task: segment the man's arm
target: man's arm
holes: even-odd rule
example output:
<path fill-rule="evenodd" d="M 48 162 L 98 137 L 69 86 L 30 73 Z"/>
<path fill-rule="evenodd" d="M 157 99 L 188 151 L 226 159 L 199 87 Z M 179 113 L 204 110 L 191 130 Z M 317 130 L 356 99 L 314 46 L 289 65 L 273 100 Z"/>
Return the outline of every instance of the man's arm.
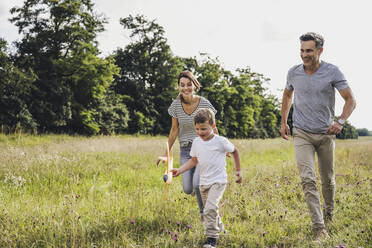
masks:
<path fill-rule="evenodd" d="M 291 91 L 286 88 L 285 88 L 283 93 L 282 102 L 282 106 L 281 113 L 282 117 L 281 122 L 281 128 L 280 132 L 282 137 L 287 140 L 288 140 L 288 136 L 290 135 L 290 130 L 288 125 L 287 124 L 288 116 L 292 102 L 293 96 L 293 90 L 291 90 Z"/>
<path fill-rule="evenodd" d="M 356 106 L 356 101 L 353 93 L 351 89 L 349 88 L 347 88 L 340 91 L 339 92 L 342 97 L 345 101 L 345 104 L 344 104 L 342 113 L 339 118 L 345 120 L 345 121 L 348 119 L 355 108 Z"/>
<path fill-rule="evenodd" d="M 344 104 L 342 113 L 339 117 L 339 119 L 346 121 L 349 117 L 355 108 L 356 106 L 356 101 L 352 91 L 350 87 L 345 89 L 339 91 L 339 92 L 345 102 Z M 326 133 L 329 134 L 336 134 L 340 133 L 343 127 L 342 125 L 337 122 L 335 122 L 327 129 Z"/>

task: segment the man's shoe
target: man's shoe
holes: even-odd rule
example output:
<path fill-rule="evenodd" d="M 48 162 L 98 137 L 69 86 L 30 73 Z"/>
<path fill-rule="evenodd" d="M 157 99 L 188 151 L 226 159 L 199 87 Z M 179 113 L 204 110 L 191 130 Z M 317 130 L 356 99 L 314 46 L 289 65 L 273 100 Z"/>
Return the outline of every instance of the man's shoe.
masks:
<path fill-rule="evenodd" d="M 217 239 L 215 238 L 208 237 L 206 242 L 203 246 L 203 248 L 214 248 L 216 247 Z"/>
<path fill-rule="evenodd" d="M 330 238 L 328 234 L 328 233 L 325 228 L 317 228 L 319 229 L 315 229 L 315 235 L 314 242 L 320 242 L 329 238 Z"/>

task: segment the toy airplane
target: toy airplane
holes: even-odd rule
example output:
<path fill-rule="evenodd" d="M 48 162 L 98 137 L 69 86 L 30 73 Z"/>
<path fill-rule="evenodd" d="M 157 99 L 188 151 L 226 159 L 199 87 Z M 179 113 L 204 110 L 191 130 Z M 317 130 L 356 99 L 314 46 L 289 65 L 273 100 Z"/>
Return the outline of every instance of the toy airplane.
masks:
<path fill-rule="evenodd" d="M 173 176 L 172 172 L 171 171 L 173 168 L 173 159 L 174 157 L 172 148 L 170 151 L 168 141 L 166 144 L 167 147 L 166 152 L 166 157 L 159 157 L 162 161 L 167 162 L 165 174 L 164 173 L 163 179 L 166 185 L 164 199 L 165 200 L 167 199 L 167 195 L 168 185 L 171 184 Z"/>
<path fill-rule="evenodd" d="M 166 145 L 167 143 L 167 165 L 165 173 L 163 177 L 163 179 L 166 184 L 170 184 L 172 181 L 172 175 L 173 175 L 171 171 L 173 168 L 173 149 L 169 150 L 169 146 L 167 141 Z"/>

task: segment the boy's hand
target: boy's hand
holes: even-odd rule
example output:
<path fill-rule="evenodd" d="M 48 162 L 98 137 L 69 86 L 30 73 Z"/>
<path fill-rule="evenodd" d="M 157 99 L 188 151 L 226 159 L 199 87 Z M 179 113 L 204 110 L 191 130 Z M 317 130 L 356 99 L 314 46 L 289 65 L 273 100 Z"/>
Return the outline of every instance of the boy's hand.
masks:
<path fill-rule="evenodd" d="M 172 174 L 175 178 L 176 177 L 181 174 L 179 170 L 177 169 L 173 169 L 169 172 L 172 172 Z"/>
<path fill-rule="evenodd" d="M 237 176 L 237 180 L 234 182 L 238 183 L 241 183 L 242 182 L 242 178 L 241 173 L 240 171 L 235 171 L 235 175 Z"/>

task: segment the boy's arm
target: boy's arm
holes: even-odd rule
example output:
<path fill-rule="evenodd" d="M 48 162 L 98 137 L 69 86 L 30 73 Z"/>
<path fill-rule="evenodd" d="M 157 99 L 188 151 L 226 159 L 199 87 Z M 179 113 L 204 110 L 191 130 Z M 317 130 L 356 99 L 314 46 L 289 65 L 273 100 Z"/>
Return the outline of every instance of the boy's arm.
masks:
<path fill-rule="evenodd" d="M 240 170 L 241 172 L 240 159 L 239 152 L 237 148 L 236 147 L 232 154 L 234 160 L 235 168 L 235 174 L 237 177 L 236 183 L 241 183 L 242 179 L 241 173 Z"/>
<path fill-rule="evenodd" d="M 179 168 L 177 169 L 172 169 L 171 171 L 173 175 L 174 176 L 176 177 L 177 176 L 190 169 L 191 169 L 197 165 L 198 161 L 196 157 L 193 157 L 191 158 L 184 164 Z"/>

